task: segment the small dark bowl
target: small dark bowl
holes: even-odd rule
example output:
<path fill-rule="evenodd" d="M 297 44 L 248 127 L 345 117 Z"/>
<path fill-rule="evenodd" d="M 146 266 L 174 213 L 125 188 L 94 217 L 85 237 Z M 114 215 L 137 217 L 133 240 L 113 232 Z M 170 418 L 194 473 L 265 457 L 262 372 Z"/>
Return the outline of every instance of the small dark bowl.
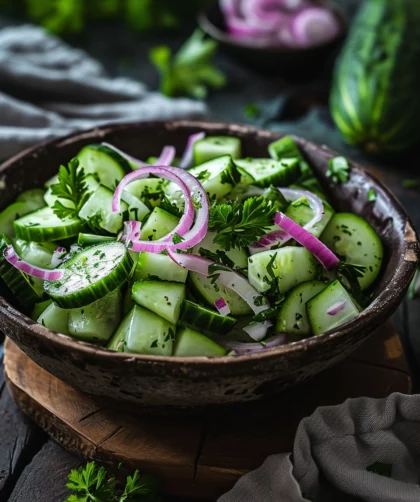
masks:
<path fill-rule="evenodd" d="M 347 31 L 347 23 L 341 11 L 333 3 L 330 7 L 336 16 L 340 26 L 340 31 L 337 37 L 328 42 L 307 48 L 269 47 L 257 47 L 248 40 L 239 40 L 233 37 L 227 32 L 223 15 L 217 3 L 206 11 L 201 13 L 198 18 L 198 22 L 203 31 L 219 43 L 224 52 L 248 68 L 267 75 L 276 76 L 282 76 L 291 81 L 309 80 L 327 71 L 332 67 L 331 63 L 333 56 L 339 49 Z"/>
<path fill-rule="evenodd" d="M 248 402 L 276 393 L 305 380 L 349 355 L 364 340 L 389 318 L 401 302 L 416 269 L 419 251 L 416 233 L 409 218 L 392 193 L 360 166 L 353 164 L 349 183 L 335 186 L 326 175 L 329 159 L 337 154 L 332 151 L 299 138 L 295 138 L 333 202 L 339 210 L 350 210 L 364 217 L 374 227 L 381 237 L 385 248 L 384 268 L 372 304 L 354 320 L 324 334 L 262 353 L 236 357 L 207 358 L 199 357 L 187 359 L 117 353 L 53 332 L 29 319 L 4 298 L 0 296 L 0 329 L 39 365 L 68 384 L 91 395 L 109 399 L 120 407 L 129 406 L 133 409 L 164 413 L 220 408 L 224 405 Z M 245 156 L 267 156 L 267 145 L 280 135 L 248 126 L 210 122 L 171 121 L 112 125 L 74 134 L 65 138 L 52 141 L 27 151 L 5 162 L 0 168 L 0 176 L 6 183 L 8 189 L 0 192 L 1 207 L 9 205 L 22 190 L 41 185 L 56 172 L 59 165 L 68 162 L 84 145 L 94 142 L 107 141 L 141 159 L 156 154 L 166 144 L 172 144 L 181 152 L 190 134 L 200 131 L 215 135 L 229 135 L 241 138 Z M 366 194 L 370 187 L 377 191 L 376 203 L 368 202 Z"/>

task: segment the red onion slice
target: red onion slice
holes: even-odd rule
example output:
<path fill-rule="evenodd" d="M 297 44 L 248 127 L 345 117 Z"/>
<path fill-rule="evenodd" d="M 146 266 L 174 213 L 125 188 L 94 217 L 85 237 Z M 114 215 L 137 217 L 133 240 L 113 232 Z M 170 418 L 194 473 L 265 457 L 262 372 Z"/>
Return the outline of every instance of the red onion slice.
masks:
<path fill-rule="evenodd" d="M 305 196 L 313 212 L 313 217 L 309 222 L 305 224 L 303 228 L 308 231 L 310 231 L 314 225 L 322 219 L 324 212 L 324 208 L 322 200 L 317 195 L 305 190 L 285 188 L 277 188 L 284 196 L 288 201 L 294 201 Z M 283 245 L 292 238 L 287 232 L 276 230 L 265 235 L 256 243 L 249 246 L 250 253 L 253 254 L 271 249 L 272 245 L 279 244 Z"/>
<path fill-rule="evenodd" d="M 296 15 L 291 25 L 292 32 L 297 44 L 303 47 L 310 47 L 325 43 L 333 39 L 339 34 L 340 28 L 338 21 L 333 12 L 325 8 L 317 7 L 311 7 L 303 10 Z"/>
<path fill-rule="evenodd" d="M 159 166 L 170 166 L 173 162 L 175 158 L 176 154 L 176 152 L 175 147 L 171 146 L 165 146 L 162 151 L 159 157 L 154 164 L 154 165 Z"/>
<path fill-rule="evenodd" d="M 51 261 L 51 265 L 53 268 L 57 268 L 62 262 L 63 261 L 63 257 L 67 254 L 67 250 L 66 249 L 62 247 L 58 247 L 54 252 Z"/>
<path fill-rule="evenodd" d="M 346 300 L 341 300 L 343 301 L 339 301 L 330 306 L 326 311 L 327 314 L 333 316 L 335 315 L 344 309 L 346 302 Z"/>
<path fill-rule="evenodd" d="M 205 137 L 205 132 L 200 132 L 190 136 L 188 139 L 186 148 L 181 159 L 179 163 L 179 167 L 183 169 L 187 168 L 192 167 L 193 163 L 193 155 L 194 151 L 193 151 L 195 143 Z"/>
<path fill-rule="evenodd" d="M 244 355 L 263 352 L 288 343 L 288 335 L 284 333 L 268 338 L 264 344 L 258 343 L 235 342 L 235 341 L 224 342 L 223 345 L 227 348 L 235 351 L 237 355 Z"/>
<path fill-rule="evenodd" d="M 3 255 L 6 261 L 17 269 L 23 272 L 28 275 L 44 280 L 51 281 L 59 280 L 63 278 L 65 271 L 63 270 L 49 270 L 37 267 L 30 264 L 21 259 L 14 250 L 13 245 L 9 245 L 4 251 Z"/>
<path fill-rule="evenodd" d="M 185 198 L 185 208 L 184 213 L 175 229 L 161 239 L 154 241 L 145 241 L 141 242 L 132 240 L 132 245 L 131 249 L 138 252 L 143 251 L 155 252 L 160 253 L 168 246 L 162 242 L 172 239 L 176 232 L 183 237 L 190 228 L 194 219 L 194 207 L 191 200 L 190 191 L 186 184 L 174 173 L 175 168 L 170 168 L 166 166 L 149 166 L 132 172 L 125 176 L 116 188 L 112 204 L 112 212 L 120 212 L 120 208 L 121 196 L 124 189 L 128 184 L 136 180 L 147 178 L 151 174 L 171 181 L 177 184 L 183 193 Z"/>
<path fill-rule="evenodd" d="M 225 316 L 229 315 L 231 311 L 229 307 L 224 298 L 220 298 L 214 302 L 214 304 L 220 315 Z"/>
<path fill-rule="evenodd" d="M 264 23 L 268 26 L 277 30 L 291 20 L 291 17 L 285 11 L 284 0 L 247 0 L 242 3 L 243 7 L 242 11 L 244 16 L 249 23 Z"/>
<path fill-rule="evenodd" d="M 168 253 L 172 260 L 180 266 L 194 272 L 198 273 L 207 277 L 211 275 L 209 271 L 209 266 L 218 266 L 213 273 L 218 275 L 216 282 L 221 284 L 236 292 L 250 307 L 256 315 L 257 314 L 269 308 L 268 302 L 260 302 L 261 294 L 255 289 L 251 285 L 245 277 L 237 272 L 223 265 L 214 262 L 198 255 L 178 253 L 168 249 Z M 254 323 L 253 326 L 259 326 L 258 333 L 256 327 L 252 332 L 256 338 L 253 338 L 257 341 L 262 340 L 266 335 L 269 326 L 266 321 L 265 323 Z M 247 333 L 251 336 L 251 333 Z"/>
<path fill-rule="evenodd" d="M 328 271 L 334 268 L 338 265 L 340 260 L 336 257 L 334 253 L 318 239 L 302 227 L 281 212 L 277 212 L 275 216 L 275 223 L 315 256 Z"/>

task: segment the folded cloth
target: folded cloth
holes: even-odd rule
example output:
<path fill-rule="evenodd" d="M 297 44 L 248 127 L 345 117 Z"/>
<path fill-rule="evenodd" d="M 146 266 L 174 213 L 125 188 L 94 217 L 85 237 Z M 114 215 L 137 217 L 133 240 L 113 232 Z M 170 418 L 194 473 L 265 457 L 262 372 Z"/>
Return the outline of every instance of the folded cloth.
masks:
<path fill-rule="evenodd" d="M 111 78 L 107 76 L 102 65 L 88 56 L 85 52 L 69 46 L 56 37 L 47 33 L 41 28 L 28 25 L 0 29 L 0 158 L 6 158 L 41 141 L 67 134 L 75 130 L 85 129 L 111 122 L 200 117 L 206 113 L 205 103 L 188 99 L 170 99 L 158 93 L 149 91 L 142 83 L 124 78 Z"/>
<path fill-rule="evenodd" d="M 358 501 L 375 502 L 419 502 L 420 495 L 420 395 L 406 395 L 395 393 L 385 399 L 358 398 L 349 400 L 338 406 L 319 407 L 310 417 L 303 419 L 299 425 L 295 440 L 293 454 L 282 454 L 270 456 L 260 468 L 242 477 L 230 492 L 219 498 L 219 502 L 303 502 L 309 500 L 320 502 L 354 502 Z"/>

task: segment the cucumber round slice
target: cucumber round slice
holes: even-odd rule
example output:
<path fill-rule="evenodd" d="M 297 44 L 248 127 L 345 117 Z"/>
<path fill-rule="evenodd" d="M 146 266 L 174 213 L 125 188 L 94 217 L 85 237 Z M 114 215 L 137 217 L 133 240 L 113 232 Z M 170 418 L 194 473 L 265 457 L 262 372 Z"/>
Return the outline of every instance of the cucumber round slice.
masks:
<path fill-rule="evenodd" d="M 29 201 L 18 201 L 10 205 L 0 212 L 0 233 L 11 237 L 15 236 L 14 222 L 18 219 L 27 214 L 37 210 L 38 209 L 46 205 L 43 201 L 41 205 L 37 202 Z"/>
<path fill-rule="evenodd" d="M 233 159 L 240 158 L 241 154 L 241 141 L 239 138 L 224 136 L 214 136 L 210 137 L 206 137 L 201 140 L 195 142 L 193 150 L 194 154 L 194 161 L 195 165 L 198 165 L 213 159 L 226 155 L 230 155 Z"/>
<path fill-rule="evenodd" d="M 185 300 L 182 305 L 179 320 L 184 326 L 201 331 L 205 333 L 221 334 L 223 335 L 231 331 L 235 325 L 237 321 L 235 318 L 228 316 L 223 316 L 218 313 L 188 300 Z"/>
<path fill-rule="evenodd" d="M 78 238 L 77 244 L 80 246 L 89 246 L 102 243 L 105 242 L 112 242 L 116 240 L 117 239 L 113 236 L 109 236 L 92 234 L 84 233 L 79 233 Z"/>
<path fill-rule="evenodd" d="M 293 340 L 297 340 L 303 338 L 311 334 L 311 329 L 306 311 L 306 303 L 324 289 L 326 288 L 327 284 L 320 281 L 310 281 L 299 285 L 291 290 L 288 294 L 286 299 L 280 309 L 277 320 L 276 329 L 277 332 L 285 332 L 294 334 Z"/>
<path fill-rule="evenodd" d="M 227 351 L 221 346 L 209 338 L 202 334 L 189 328 L 182 328 L 178 330 L 173 355 L 177 357 L 218 357 L 226 355 Z"/>
<path fill-rule="evenodd" d="M 98 144 L 93 144 L 83 148 L 77 156 L 80 166 L 84 168 L 85 174 L 95 174 L 98 178 L 101 184 L 113 190 L 127 173 L 131 172 L 132 168 L 127 160 L 114 150 L 104 145 Z"/>
<path fill-rule="evenodd" d="M 25 192 L 20 193 L 15 202 L 31 202 L 39 208 L 43 207 L 45 204 L 44 200 L 45 190 L 40 188 L 29 189 L 24 191 Z"/>
<path fill-rule="evenodd" d="M 20 218 L 14 222 L 14 228 L 17 238 L 29 241 L 41 242 L 46 241 L 63 240 L 75 236 L 80 232 L 81 222 L 78 218 L 71 218 L 63 220 L 56 216 L 51 208 L 45 207 Z"/>
<path fill-rule="evenodd" d="M 266 158 L 248 158 L 244 159 L 235 160 L 235 164 L 242 175 L 242 182 L 251 184 L 262 187 L 267 187 L 271 185 L 280 186 L 287 186 L 294 182 L 300 175 L 300 171 L 298 159 L 284 159 L 280 161 Z"/>
<path fill-rule="evenodd" d="M 185 285 L 180 283 L 173 282 L 151 281 L 140 281 L 135 283 L 132 289 L 132 295 L 135 302 L 157 314 L 171 323 L 176 324 L 180 314 L 181 306 L 185 298 Z"/>
<path fill-rule="evenodd" d="M 132 260 L 124 244 L 117 242 L 111 242 L 85 248 L 59 267 L 66 269 L 63 279 L 51 282 L 45 281 L 44 286 L 45 290 L 61 308 L 71 308 L 84 307 L 105 296 L 119 287 L 126 281 L 131 271 L 133 264 Z"/>
<path fill-rule="evenodd" d="M 49 269 L 55 268 L 51 264 L 54 252 L 57 248 L 57 245 L 49 242 L 30 242 L 19 239 L 15 239 L 13 242 L 15 250 L 20 258 L 34 266 Z"/>
<path fill-rule="evenodd" d="M 362 290 L 367 289 L 375 280 L 380 272 L 383 260 L 383 245 L 378 235 L 368 222 L 361 217 L 351 213 L 336 213 L 331 219 L 320 238 L 323 243 L 347 263 L 354 265 L 362 266 L 366 268 L 363 276 L 358 279 Z"/>

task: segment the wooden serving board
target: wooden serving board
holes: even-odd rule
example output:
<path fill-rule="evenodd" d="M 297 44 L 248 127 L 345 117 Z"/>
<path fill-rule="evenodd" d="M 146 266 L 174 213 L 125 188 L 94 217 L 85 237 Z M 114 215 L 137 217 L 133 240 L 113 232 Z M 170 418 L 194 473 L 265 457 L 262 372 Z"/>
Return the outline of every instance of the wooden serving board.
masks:
<path fill-rule="evenodd" d="M 115 466 L 122 461 L 127 469 L 138 468 L 158 475 L 164 480 L 166 493 L 212 500 L 231 488 L 240 476 L 259 466 L 269 454 L 291 451 L 297 426 L 302 418 L 311 414 L 318 406 L 339 404 L 349 397 L 367 396 L 381 398 L 393 392 L 411 393 L 411 377 L 400 340 L 392 325 L 388 324 L 359 348 L 350 358 L 308 382 L 267 401 L 234 410 L 222 416 L 197 418 L 134 417 L 110 408 L 71 388 L 39 367 L 8 339 L 6 343 L 4 363 L 7 382 L 11 394 L 18 406 L 56 441 L 70 451 L 86 458 L 93 459 Z"/>

